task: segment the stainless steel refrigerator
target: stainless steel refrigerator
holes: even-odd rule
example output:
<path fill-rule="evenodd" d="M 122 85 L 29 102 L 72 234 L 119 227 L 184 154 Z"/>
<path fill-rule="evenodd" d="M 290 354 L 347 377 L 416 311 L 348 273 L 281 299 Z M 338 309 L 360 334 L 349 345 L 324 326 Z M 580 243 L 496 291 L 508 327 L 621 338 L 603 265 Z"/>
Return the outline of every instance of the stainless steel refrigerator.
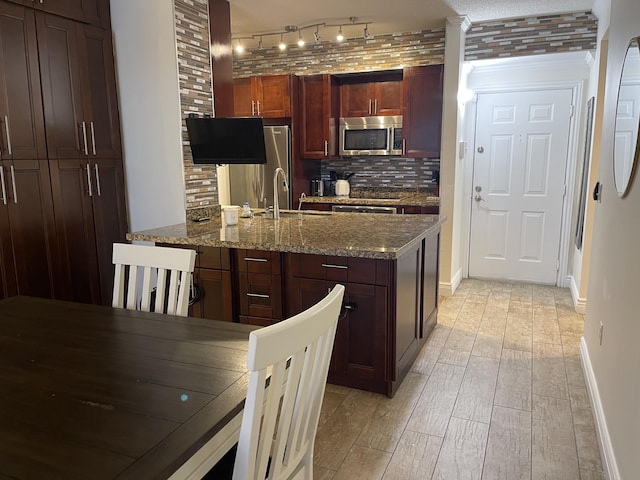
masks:
<path fill-rule="evenodd" d="M 285 171 L 287 182 L 291 184 L 290 172 L 291 158 L 291 142 L 289 126 L 265 126 L 264 130 L 267 164 L 243 164 L 229 165 L 230 205 L 241 205 L 245 202 L 249 202 L 251 208 L 264 208 L 273 204 L 273 181 L 274 171 L 279 167 Z M 282 176 L 278 176 L 278 184 L 279 206 L 283 209 L 291 209 L 291 189 L 284 191 Z"/>

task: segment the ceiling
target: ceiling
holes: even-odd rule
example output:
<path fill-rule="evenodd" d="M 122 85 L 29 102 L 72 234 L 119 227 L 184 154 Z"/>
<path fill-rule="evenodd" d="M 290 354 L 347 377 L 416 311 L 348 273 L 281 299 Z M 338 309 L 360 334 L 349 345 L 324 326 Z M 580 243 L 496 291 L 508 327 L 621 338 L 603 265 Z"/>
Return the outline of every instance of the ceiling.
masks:
<path fill-rule="evenodd" d="M 472 23 L 493 20 L 545 14 L 590 11 L 597 0 L 399 0 L 392 2 L 384 0 L 229 0 L 231 8 L 231 29 L 233 38 L 254 36 L 253 40 L 245 40 L 249 48 L 257 46 L 260 34 L 263 34 L 263 45 L 267 47 L 280 42 L 280 35 L 287 26 L 305 27 L 309 25 L 324 23 L 332 27 L 317 27 L 323 41 L 334 39 L 339 25 L 343 25 L 343 33 L 347 39 L 363 35 L 364 25 L 352 26 L 349 17 L 357 17 L 356 24 L 370 22 L 368 29 L 371 35 L 377 35 L 443 28 L 447 17 L 466 15 Z M 307 42 L 312 41 L 317 28 L 313 27 L 284 35 L 285 42 L 293 44 L 301 33 Z M 277 31 L 277 35 L 264 35 Z"/>

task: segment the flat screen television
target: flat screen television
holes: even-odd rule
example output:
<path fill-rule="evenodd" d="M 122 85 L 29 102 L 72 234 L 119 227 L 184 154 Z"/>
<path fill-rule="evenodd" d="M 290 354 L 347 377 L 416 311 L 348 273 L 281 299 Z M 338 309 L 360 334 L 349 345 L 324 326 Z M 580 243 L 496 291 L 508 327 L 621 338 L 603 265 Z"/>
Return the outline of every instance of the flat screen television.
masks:
<path fill-rule="evenodd" d="M 187 117 L 186 124 L 194 164 L 266 164 L 266 156 L 263 125 L 262 118 L 244 117 L 231 118 L 217 117 Z"/>

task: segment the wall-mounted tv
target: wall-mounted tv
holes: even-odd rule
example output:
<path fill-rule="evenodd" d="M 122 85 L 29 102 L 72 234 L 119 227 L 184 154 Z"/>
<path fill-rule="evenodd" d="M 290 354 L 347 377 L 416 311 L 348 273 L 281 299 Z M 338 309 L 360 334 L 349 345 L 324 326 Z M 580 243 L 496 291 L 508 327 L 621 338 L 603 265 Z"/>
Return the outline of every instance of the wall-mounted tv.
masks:
<path fill-rule="evenodd" d="M 194 164 L 261 164 L 266 163 L 266 156 L 263 125 L 262 118 L 242 117 L 233 118 L 211 117 L 186 117 L 186 124 Z"/>

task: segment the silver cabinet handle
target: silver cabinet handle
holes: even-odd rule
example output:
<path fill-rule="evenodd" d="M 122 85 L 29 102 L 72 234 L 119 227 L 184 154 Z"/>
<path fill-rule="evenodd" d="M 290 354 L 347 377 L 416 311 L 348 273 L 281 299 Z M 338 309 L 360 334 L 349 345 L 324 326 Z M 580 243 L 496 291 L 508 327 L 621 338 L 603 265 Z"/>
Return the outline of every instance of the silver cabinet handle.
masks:
<path fill-rule="evenodd" d="M 90 123 L 91 138 L 92 146 L 92 152 L 95 157 L 97 155 L 96 150 L 95 138 L 94 123 L 92 120 Z"/>
<path fill-rule="evenodd" d="M 250 293 L 245 294 L 249 297 L 266 298 L 270 298 L 270 295 L 261 294 L 251 293 Z"/>
<path fill-rule="evenodd" d="M 260 262 L 268 262 L 268 259 L 260 258 L 245 257 L 244 259 L 245 261 Z"/>
<path fill-rule="evenodd" d="M 10 169 L 12 179 L 12 183 L 13 195 L 14 203 L 17 204 L 18 202 L 16 185 L 15 176 L 15 172 L 13 164 L 12 166 L 11 164 Z"/>
<path fill-rule="evenodd" d="M 9 124 L 8 116 L 6 115 L 4 116 L 5 124 L 5 129 L 7 140 L 7 147 L 9 156 L 13 155 L 12 154 L 12 149 Z"/>
<path fill-rule="evenodd" d="M 374 102 L 374 114 L 377 114 L 377 99 L 375 99 Z"/>
<path fill-rule="evenodd" d="M 252 100 L 251 103 L 251 115 L 254 116 L 255 116 L 255 101 Z"/>
<path fill-rule="evenodd" d="M 260 101 L 258 101 L 260 100 L 256 101 L 257 109 L 257 115 L 259 116 L 261 115 L 260 106 Z"/>
<path fill-rule="evenodd" d="M 369 115 L 373 114 L 372 113 L 372 101 L 373 100 L 369 99 L 369 103 L 368 110 Z"/>
<path fill-rule="evenodd" d="M 328 156 L 328 142 L 326 139 L 324 142 L 324 155 L 327 156 Z"/>
<path fill-rule="evenodd" d="M 89 197 L 92 197 L 93 196 L 92 191 L 91 176 L 90 171 L 90 166 L 87 162 L 86 166 L 86 170 L 88 187 L 88 193 Z"/>
<path fill-rule="evenodd" d="M 405 155 L 406 155 L 406 139 L 403 138 L 402 141 L 402 154 Z"/>
<path fill-rule="evenodd" d="M 101 196 L 101 185 L 99 172 L 99 168 L 97 163 L 95 164 L 94 164 L 96 180 L 97 195 L 100 196 Z"/>
<path fill-rule="evenodd" d="M 83 136 L 83 151 L 86 156 L 88 156 L 88 146 L 87 139 L 86 122 L 82 120 L 81 125 Z"/>
<path fill-rule="evenodd" d="M 348 266 L 343 265 L 327 264 L 321 264 L 321 266 L 326 268 L 343 269 L 348 269 Z"/>
<path fill-rule="evenodd" d="M 0 181 L 2 193 L 2 200 L 4 205 L 7 205 L 7 200 L 5 183 L 4 174 L 4 167 L 0 166 Z"/>

